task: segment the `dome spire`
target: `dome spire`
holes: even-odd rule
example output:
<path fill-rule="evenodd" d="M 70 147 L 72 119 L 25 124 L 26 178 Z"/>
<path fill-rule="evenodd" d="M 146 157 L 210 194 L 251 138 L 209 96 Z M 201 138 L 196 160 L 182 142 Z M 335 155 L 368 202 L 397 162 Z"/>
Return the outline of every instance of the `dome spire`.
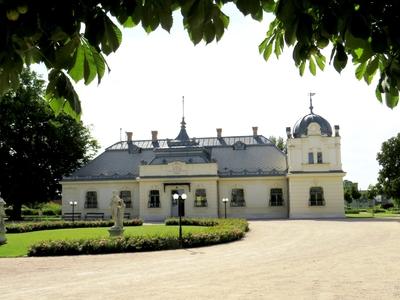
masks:
<path fill-rule="evenodd" d="M 184 117 L 184 96 L 182 96 L 182 120 L 180 124 L 181 124 L 181 129 L 177 137 L 176 136 L 176 140 L 185 141 L 191 140 L 190 139 L 186 131 L 186 123 Z"/>
<path fill-rule="evenodd" d="M 313 114 L 313 109 L 312 100 L 312 96 L 316 95 L 314 94 L 316 93 L 310 92 L 309 94 L 310 100 L 309 98 L 310 102 L 310 108 L 309 106 L 310 110 L 310 113 Z"/>

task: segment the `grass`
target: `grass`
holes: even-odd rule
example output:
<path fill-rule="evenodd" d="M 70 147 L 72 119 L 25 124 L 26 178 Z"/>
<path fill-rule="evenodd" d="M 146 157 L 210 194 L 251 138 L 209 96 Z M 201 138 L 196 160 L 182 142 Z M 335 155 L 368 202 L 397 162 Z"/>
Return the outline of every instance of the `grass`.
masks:
<path fill-rule="evenodd" d="M 95 238 L 102 238 L 109 237 L 108 228 L 101 227 L 99 228 L 84 228 L 70 229 L 48 230 L 23 233 L 7 234 L 7 243 L 0 246 L 0 257 L 15 257 L 27 255 L 28 248 L 34 243 L 41 241 L 48 240 L 88 239 Z M 124 234 L 134 236 L 178 236 L 178 226 L 152 225 L 147 225 L 149 226 L 125 227 Z M 183 234 L 201 232 L 206 232 L 209 227 L 191 226 L 183 226 Z"/>
<path fill-rule="evenodd" d="M 400 217 L 400 214 L 396 214 L 385 212 L 387 213 L 375 213 L 373 217 L 371 212 L 361 212 L 358 214 L 346 214 L 346 217 L 349 218 L 376 218 L 393 217 Z"/>

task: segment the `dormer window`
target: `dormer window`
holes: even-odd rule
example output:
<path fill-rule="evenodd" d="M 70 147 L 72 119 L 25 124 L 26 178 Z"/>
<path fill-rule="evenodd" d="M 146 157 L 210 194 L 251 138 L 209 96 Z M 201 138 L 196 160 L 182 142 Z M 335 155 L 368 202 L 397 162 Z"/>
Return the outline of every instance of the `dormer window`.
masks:
<path fill-rule="evenodd" d="M 246 144 L 240 141 L 238 141 L 234 143 L 233 146 L 233 150 L 245 150 L 246 148 Z"/>

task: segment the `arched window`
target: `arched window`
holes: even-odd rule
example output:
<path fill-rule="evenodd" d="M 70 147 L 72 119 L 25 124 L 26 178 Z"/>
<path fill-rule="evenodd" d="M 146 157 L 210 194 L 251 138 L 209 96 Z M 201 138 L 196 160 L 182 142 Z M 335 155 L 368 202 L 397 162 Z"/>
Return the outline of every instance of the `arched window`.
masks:
<path fill-rule="evenodd" d="M 321 187 L 311 187 L 310 190 L 310 194 L 309 205 L 312 206 L 324 206 L 325 204 L 325 202 L 323 192 L 323 188 Z"/>
<path fill-rule="evenodd" d="M 85 208 L 96 208 L 98 207 L 97 196 L 97 192 L 95 191 L 88 191 L 86 194 L 85 204 Z"/>
<path fill-rule="evenodd" d="M 132 204 L 131 191 L 126 191 L 126 190 L 124 191 L 120 191 L 120 197 L 124 202 L 126 206 L 126 208 L 132 208 Z"/>

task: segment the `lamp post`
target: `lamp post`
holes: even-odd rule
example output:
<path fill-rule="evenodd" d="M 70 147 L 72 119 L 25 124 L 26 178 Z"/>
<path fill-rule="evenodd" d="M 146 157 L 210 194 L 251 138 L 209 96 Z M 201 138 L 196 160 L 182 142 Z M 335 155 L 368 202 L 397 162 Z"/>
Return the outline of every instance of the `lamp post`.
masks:
<path fill-rule="evenodd" d="M 187 196 L 184 192 L 180 195 L 176 193 L 172 195 L 174 200 L 178 200 L 178 206 L 179 224 L 179 243 L 181 248 L 183 246 L 182 233 L 182 224 L 181 220 L 183 212 L 183 208 L 182 206 L 183 202 L 182 201 L 186 200 Z"/>
<path fill-rule="evenodd" d="M 76 201 L 70 201 L 69 203 L 72 207 L 72 222 L 74 222 L 74 220 L 75 206 L 79 203 Z"/>
<path fill-rule="evenodd" d="M 227 198 L 222 198 L 222 202 L 224 203 L 224 215 L 226 220 L 227 216 L 227 210 L 226 206 L 227 208 L 227 202 L 230 200 Z"/>

